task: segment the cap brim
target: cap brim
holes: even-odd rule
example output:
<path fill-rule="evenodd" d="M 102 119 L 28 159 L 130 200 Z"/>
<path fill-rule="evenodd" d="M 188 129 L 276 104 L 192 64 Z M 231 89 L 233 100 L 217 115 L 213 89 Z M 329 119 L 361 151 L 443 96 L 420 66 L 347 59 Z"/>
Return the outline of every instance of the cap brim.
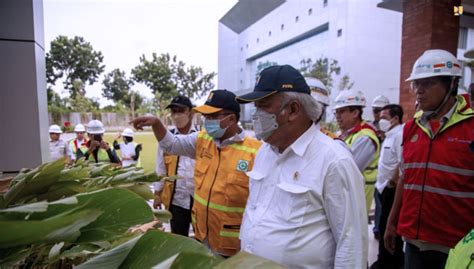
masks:
<path fill-rule="evenodd" d="M 206 105 L 203 105 L 193 108 L 193 111 L 203 114 L 210 114 L 218 112 L 222 110 L 222 108 L 217 108 L 212 106 Z"/>
<path fill-rule="evenodd" d="M 267 97 L 278 92 L 275 90 L 272 91 L 255 91 L 239 96 L 236 97 L 237 102 L 243 104 L 247 103 L 254 102 Z"/>

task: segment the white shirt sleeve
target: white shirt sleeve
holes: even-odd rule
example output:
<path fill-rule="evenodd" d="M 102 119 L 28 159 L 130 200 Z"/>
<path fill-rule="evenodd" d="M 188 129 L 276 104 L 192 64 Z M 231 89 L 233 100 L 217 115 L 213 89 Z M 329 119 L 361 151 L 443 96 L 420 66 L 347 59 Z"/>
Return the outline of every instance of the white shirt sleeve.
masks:
<path fill-rule="evenodd" d="M 375 156 L 376 151 L 376 147 L 370 137 L 366 136 L 362 136 L 355 140 L 354 142 L 351 149 L 354 159 L 358 167 L 361 172 L 365 170 L 369 165 L 372 161 Z"/>
<path fill-rule="evenodd" d="M 159 142 L 159 146 L 161 147 L 163 151 L 174 155 L 186 156 L 195 159 L 196 149 L 196 142 L 199 132 L 194 132 L 190 134 L 184 135 L 173 135 L 169 130 L 164 138 Z"/>
<path fill-rule="evenodd" d="M 158 176 L 162 176 L 166 175 L 167 171 L 166 170 L 166 165 L 165 167 L 163 152 L 160 146 L 158 146 L 157 153 L 156 162 L 155 171 Z M 163 189 L 164 183 L 165 182 L 159 181 L 158 182 L 154 182 L 153 185 L 154 191 L 160 191 Z"/>
<path fill-rule="evenodd" d="M 324 195 L 325 210 L 332 233 L 336 242 L 336 250 L 334 262 L 334 268 L 365 268 L 367 263 L 368 245 L 367 224 L 367 220 L 362 176 L 355 165 L 349 159 L 344 159 L 331 165 L 324 182 L 323 197 Z"/>

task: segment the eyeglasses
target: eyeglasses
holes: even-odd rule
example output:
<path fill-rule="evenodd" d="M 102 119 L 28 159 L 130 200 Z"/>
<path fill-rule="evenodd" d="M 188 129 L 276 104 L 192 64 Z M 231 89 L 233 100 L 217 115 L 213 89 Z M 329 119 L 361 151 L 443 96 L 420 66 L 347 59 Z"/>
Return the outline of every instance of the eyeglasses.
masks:
<path fill-rule="evenodd" d="M 423 89 L 429 88 L 435 85 L 440 82 L 439 78 L 433 77 L 429 77 L 431 78 L 427 78 L 415 80 L 411 82 L 411 88 L 414 89 L 425 88 Z"/>

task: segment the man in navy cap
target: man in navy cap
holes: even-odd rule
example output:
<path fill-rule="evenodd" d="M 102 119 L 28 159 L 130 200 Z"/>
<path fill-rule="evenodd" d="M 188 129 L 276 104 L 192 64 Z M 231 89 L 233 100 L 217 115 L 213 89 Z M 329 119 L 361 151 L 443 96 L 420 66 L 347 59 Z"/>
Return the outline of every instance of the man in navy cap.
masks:
<path fill-rule="evenodd" d="M 145 126 L 152 126 L 155 135 L 163 151 L 172 154 L 189 157 L 195 159 L 194 181 L 195 185 L 194 196 L 194 203 L 192 209 L 192 221 L 196 239 L 208 246 L 213 252 L 225 257 L 236 254 L 240 248 L 239 236 L 242 217 L 248 196 L 248 176 L 244 173 L 252 169 L 256 153 L 262 142 L 247 136 L 238 126 L 240 107 L 235 98 L 235 94 L 226 90 L 215 90 L 210 93 L 208 98 L 204 105 L 194 108 L 195 111 L 200 113 L 205 117 L 204 130 L 186 135 L 174 135 L 168 131 L 157 117 L 144 117 L 136 118 L 131 122 L 137 130 Z"/>
<path fill-rule="evenodd" d="M 252 116 L 256 137 L 265 141 L 257 154 L 253 169 L 247 173 L 250 179 L 250 194 L 246 207 L 240 236 L 242 250 L 278 262 L 290 268 L 365 268 L 367 264 L 367 223 L 363 190 L 364 181 L 350 153 L 337 142 L 320 132 L 320 127 L 317 123 L 323 108 L 310 94 L 310 90 L 303 76 L 295 69 L 288 65 L 276 66 L 265 68 L 261 73 L 253 92 L 237 97 L 240 103 L 254 102 L 257 109 Z"/>

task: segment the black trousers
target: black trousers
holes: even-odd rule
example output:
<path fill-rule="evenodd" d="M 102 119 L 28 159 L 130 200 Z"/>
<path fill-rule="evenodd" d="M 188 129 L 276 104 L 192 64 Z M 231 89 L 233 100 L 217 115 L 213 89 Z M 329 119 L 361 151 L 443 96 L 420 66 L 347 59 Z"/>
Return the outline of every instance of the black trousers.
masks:
<path fill-rule="evenodd" d="M 404 263 L 403 242 L 399 235 L 396 239 L 396 246 L 394 255 L 388 252 L 385 248 L 383 239 L 386 231 L 386 227 L 389 215 L 394 201 L 395 193 L 396 188 L 391 188 L 385 187 L 381 195 L 381 204 L 382 204 L 380 221 L 379 226 L 380 231 L 379 250 L 378 258 L 377 262 L 378 264 L 378 268 L 403 268 Z"/>
<path fill-rule="evenodd" d="M 189 232 L 191 221 L 191 209 L 187 209 L 174 205 L 170 205 L 169 211 L 171 212 L 172 216 L 171 220 L 170 221 L 171 231 L 172 233 L 182 235 L 187 237 L 189 236 Z M 192 208 L 193 203 L 193 199 L 191 197 L 191 204 L 190 208 Z"/>
<path fill-rule="evenodd" d="M 430 250 L 432 251 L 420 251 L 418 247 L 409 243 L 406 244 L 405 268 L 410 269 L 444 269 L 447 261 L 448 256 L 449 255 L 438 251 Z"/>

